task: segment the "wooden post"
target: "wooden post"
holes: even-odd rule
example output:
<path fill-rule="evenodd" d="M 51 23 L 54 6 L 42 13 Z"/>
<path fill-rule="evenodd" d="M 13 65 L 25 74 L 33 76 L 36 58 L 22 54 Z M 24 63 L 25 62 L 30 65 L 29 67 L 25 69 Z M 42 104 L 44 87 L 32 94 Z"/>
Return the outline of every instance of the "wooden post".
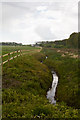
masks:
<path fill-rule="evenodd" d="M 23 54 L 21 49 L 21 56 Z"/>
<path fill-rule="evenodd" d="M 13 65 L 14 63 L 14 54 L 15 52 L 13 50 Z"/>
<path fill-rule="evenodd" d="M 17 51 L 17 58 L 18 56 L 18 49 Z"/>
<path fill-rule="evenodd" d="M 13 52 L 13 61 L 14 59 L 14 50 Z"/>
<path fill-rule="evenodd" d="M 1 67 L 3 64 L 3 54 L 1 57 Z"/>
<path fill-rule="evenodd" d="M 10 53 L 8 53 L 8 67 L 9 65 L 10 57 Z"/>
<path fill-rule="evenodd" d="M 1 57 L 1 68 L 3 72 L 3 54 Z"/>
<path fill-rule="evenodd" d="M 21 55 L 21 49 L 20 51 L 20 57 Z"/>
<path fill-rule="evenodd" d="M 2 60 L 3 56 L 1 54 L 0 59 L 0 70 L 2 75 L 3 70 L 2 69 L 3 65 Z"/>

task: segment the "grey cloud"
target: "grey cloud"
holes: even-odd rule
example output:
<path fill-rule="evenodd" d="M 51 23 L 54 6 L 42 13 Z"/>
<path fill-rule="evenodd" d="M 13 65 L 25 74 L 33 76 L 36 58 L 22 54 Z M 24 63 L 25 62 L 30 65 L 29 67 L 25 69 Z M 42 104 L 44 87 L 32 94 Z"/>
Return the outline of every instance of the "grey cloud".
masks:
<path fill-rule="evenodd" d="M 10 21 L 11 19 L 20 17 L 24 15 L 29 9 L 29 7 L 24 5 L 24 3 L 18 3 L 14 2 L 16 3 L 3 3 L 2 5 L 2 9 L 3 21 L 4 19 Z M 26 8 L 26 9 L 25 10 L 25 8 Z"/>
<path fill-rule="evenodd" d="M 17 19 L 21 19 L 25 17 L 24 16 L 28 13 L 32 13 L 34 16 L 34 14 L 36 11 L 36 7 L 41 5 L 41 3 L 35 2 L 37 3 L 31 2 L 33 3 L 29 2 L 3 2 L 2 5 L 2 15 L 3 23 L 8 22 L 9 23 L 13 20 L 17 18 Z"/>
<path fill-rule="evenodd" d="M 36 12 L 36 7 L 41 6 L 47 6 L 48 11 L 49 10 L 53 10 L 65 12 L 69 12 L 67 11 L 69 8 L 69 6 L 71 10 L 71 5 L 72 7 L 71 3 L 67 2 L 52 2 L 51 4 L 48 2 L 44 3 L 46 2 L 5 2 L 3 3 L 2 4 L 2 10 L 3 14 L 2 12 L 3 18 L 3 23 L 4 21 L 8 21 L 8 22 L 12 19 L 19 18 L 23 17 L 23 15 L 28 13 L 32 13 L 32 14 Z"/>

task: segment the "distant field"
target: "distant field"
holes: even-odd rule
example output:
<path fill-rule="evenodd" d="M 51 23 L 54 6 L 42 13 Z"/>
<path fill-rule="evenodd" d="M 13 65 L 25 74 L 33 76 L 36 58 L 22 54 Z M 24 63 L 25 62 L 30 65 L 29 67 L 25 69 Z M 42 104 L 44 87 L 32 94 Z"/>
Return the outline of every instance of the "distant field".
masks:
<path fill-rule="evenodd" d="M 19 50 L 27 50 L 40 49 L 36 47 L 26 46 L 2 46 L 2 53 L 3 55 L 7 53 L 8 53 Z"/>

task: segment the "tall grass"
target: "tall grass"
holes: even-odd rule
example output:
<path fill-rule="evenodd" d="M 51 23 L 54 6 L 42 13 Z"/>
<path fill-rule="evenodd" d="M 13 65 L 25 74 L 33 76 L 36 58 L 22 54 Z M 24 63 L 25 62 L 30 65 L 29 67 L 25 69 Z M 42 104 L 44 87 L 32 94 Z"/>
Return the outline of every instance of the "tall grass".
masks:
<path fill-rule="evenodd" d="M 80 108 L 80 103 L 79 99 L 78 99 L 80 95 L 79 94 L 79 90 L 80 92 L 78 85 L 79 87 L 80 79 L 79 74 L 80 70 L 79 69 L 78 64 L 80 60 L 78 59 L 70 58 L 69 56 L 63 57 L 62 58 L 61 53 L 57 53 L 56 49 L 52 50 L 54 49 L 50 50 L 52 49 L 44 49 L 41 54 L 41 56 L 43 52 L 43 57 L 40 57 L 43 59 L 43 63 L 47 65 L 50 70 L 55 70 L 59 77 L 59 83 L 57 88 L 56 97 L 57 101 L 62 102 L 60 101 L 64 101 L 67 105 L 77 108 Z M 44 51 L 46 56 L 47 55 L 48 57 L 49 58 L 44 60 Z M 37 56 L 39 55 L 36 55 L 38 60 L 39 60 L 41 59 Z"/>
<path fill-rule="evenodd" d="M 64 102 L 60 103 L 57 103 L 56 106 L 49 103 L 49 102 L 46 97 L 46 94 L 48 90 L 51 85 L 52 81 L 52 76 L 50 71 L 46 65 L 41 63 L 42 62 L 38 61 L 45 58 L 45 55 L 38 53 L 39 54 L 31 55 L 28 54 L 15 59 L 15 61 L 10 61 L 9 67 L 7 63 L 3 66 L 3 104 L 3 118 L 34 118 L 46 119 L 51 118 L 49 119 L 56 118 L 60 118 L 58 119 L 67 118 L 78 118 L 78 110 L 67 106 Z M 38 60 L 37 61 L 37 56 L 40 59 Z"/>

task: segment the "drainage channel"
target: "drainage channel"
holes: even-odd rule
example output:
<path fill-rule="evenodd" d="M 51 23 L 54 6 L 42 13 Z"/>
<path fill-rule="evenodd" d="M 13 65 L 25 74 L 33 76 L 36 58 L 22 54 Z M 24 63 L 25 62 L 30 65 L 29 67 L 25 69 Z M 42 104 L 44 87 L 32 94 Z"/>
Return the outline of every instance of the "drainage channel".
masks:
<path fill-rule="evenodd" d="M 58 83 L 58 78 L 57 74 L 53 71 L 52 72 L 53 79 L 51 89 L 49 87 L 49 91 L 47 93 L 47 99 L 49 99 L 49 102 L 52 104 L 56 104 L 55 96 L 56 90 Z"/>

